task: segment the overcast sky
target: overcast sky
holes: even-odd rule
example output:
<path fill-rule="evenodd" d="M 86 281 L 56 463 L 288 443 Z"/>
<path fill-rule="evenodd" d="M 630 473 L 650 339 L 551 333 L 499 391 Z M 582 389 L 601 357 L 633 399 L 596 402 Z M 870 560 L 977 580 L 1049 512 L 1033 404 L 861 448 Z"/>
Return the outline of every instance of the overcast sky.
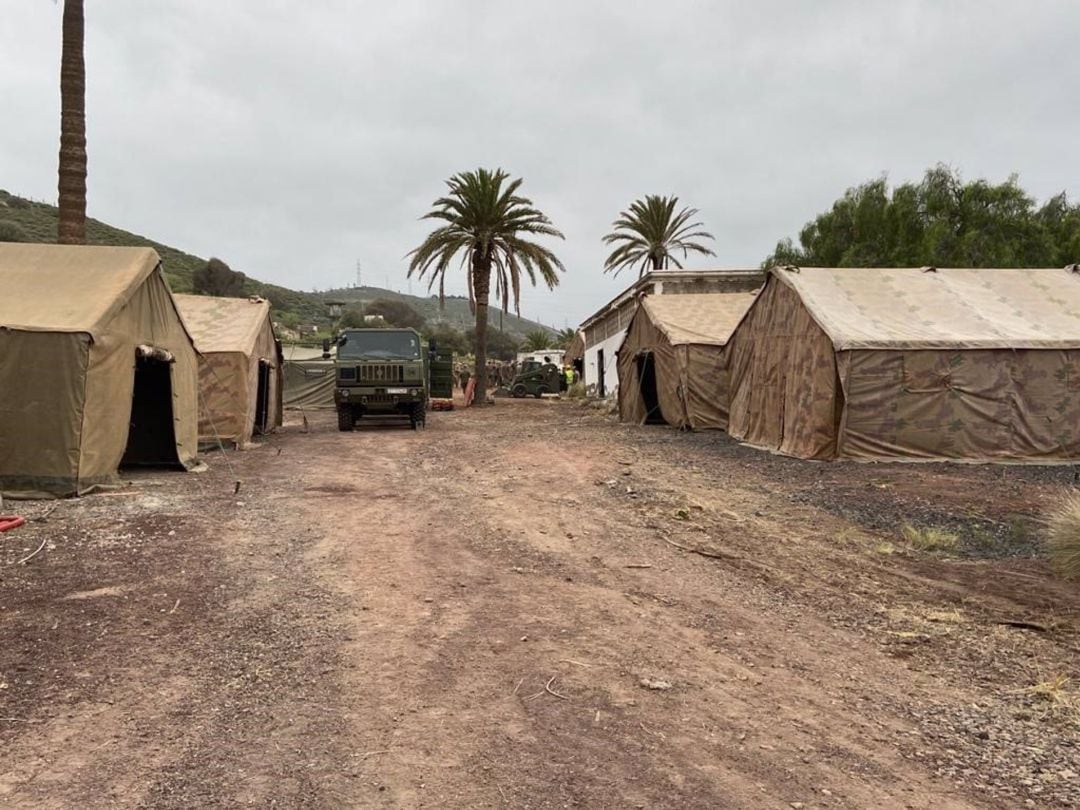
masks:
<path fill-rule="evenodd" d="M 498 165 L 525 180 L 523 189 L 567 236 L 554 246 L 568 270 L 558 290 L 526 290 L 521 313 L 559 327 L 582 320 L 634 279 L 604 277 L 601 237 L 620 210 L 644 193 L 676 194 L 695 208 L 716 239 L 717 258 L 690 266 L 753 266 L 850 186 L 886 172 L 895 183 L 913 179 L 940 160 L 968 176 L 1002 180 L 1013 172 L 1040 199 L 1063 190 L 1080 197 L 1080 73 L 1075 58 L 1080 2 L 1036 2 L 694 2 L 488 1 L 232 0 L 87 0 L 88 214 L 204 257 L 215 254 L 253 277 L 303 289 L 349 285 L 360 260 L 366 282 L 408 291 L 403 257 L 431 227 L 418 220 L 455 171 Z M 7 0 L 0 25 L 0 189 L 55 203 L 59 116 L 58 81 L 62 3 Z"/>

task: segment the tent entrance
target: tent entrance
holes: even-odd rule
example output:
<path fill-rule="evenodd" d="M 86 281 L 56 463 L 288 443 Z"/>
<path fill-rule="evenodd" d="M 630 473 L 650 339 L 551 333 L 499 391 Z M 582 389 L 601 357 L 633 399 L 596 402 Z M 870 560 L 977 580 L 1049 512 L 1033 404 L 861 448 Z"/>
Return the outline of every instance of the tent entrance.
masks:
<path fill-rule="evenodd" d="M 176 446 L 171 371 L 172 357 L 166 352 L 148 347 L 138 347 L 136 358 L 132 404 L 127 444 L 121 466 L 149 465 L 158 466 L 181 466 Z"/>
<path fill-rule="evenodd" d="M 269 362 L 260 358 L 258 366 L 257 394 L 253 434 L 261 435 L 267 432 L 269 420 L 269 413 L 271 370 Z"/>
<path fill-rule="evenodd" d="M 651 352 L 644 352 L 635 358 L 640 393 L 646 412 L 644 424 L 666 424 L 660 408 L 657 385 L 654 357 Z"/>

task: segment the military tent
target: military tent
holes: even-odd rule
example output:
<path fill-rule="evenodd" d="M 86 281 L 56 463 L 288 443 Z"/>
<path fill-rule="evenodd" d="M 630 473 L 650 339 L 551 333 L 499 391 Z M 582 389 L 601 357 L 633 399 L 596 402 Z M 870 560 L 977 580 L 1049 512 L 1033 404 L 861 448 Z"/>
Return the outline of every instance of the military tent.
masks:
<path fill-rule="evenodd" d="M 732 396 L 729 433 L 745 442 L 797 457 L 820 459 L 1052 462 L 1080 458 L 1080 275 L 1072 269 L 939 269 L 779 268 L 771 270 L 764 288 L 728 343 Z"/>
<path fill-rule="evenodd" d="M 626 336 L 617 354 L 620 385 L 618 391 L 620 420 L 635 423 L 664 422 L 681 429 L 727 428 L 729 400 L 728 377 L 724 356 L 725 346 L 733 330 L 754 300 L 754 293 L 730 293 L 679 294 L 643 297 L 629 324 Z"/>
<path fill-rule="evenodd" d="M 199 440 L 205 444 L 231 443 L 238 448 L 248 444 L 254 435 L 267 433 L 282 424 L 281 358 L 270 315 L 270 303 L 262 298 L 227 298 L 196 295 L 175 295 L 177 303 L 199 351 Z"/>
<path fill-rule="evenodd" d="M 164 278 L 157 253 L 147 248 L 0 243 L 0 491 L 9 496 L 40 497 L 81 494 L 117 482 L 120 464 L 193 465 L 197 451 L 197 355 Z"/>
<path fill-rule="evenodd" d="M 322 359 L 322 350 L 303 346 L 289 346 L 286 350 L 283 370 L 284 408 L 292 410 L 319 409 L 333 409 L 335 405 L 333 396 L 335 387 L 335 366 L 332 360 Z"/>

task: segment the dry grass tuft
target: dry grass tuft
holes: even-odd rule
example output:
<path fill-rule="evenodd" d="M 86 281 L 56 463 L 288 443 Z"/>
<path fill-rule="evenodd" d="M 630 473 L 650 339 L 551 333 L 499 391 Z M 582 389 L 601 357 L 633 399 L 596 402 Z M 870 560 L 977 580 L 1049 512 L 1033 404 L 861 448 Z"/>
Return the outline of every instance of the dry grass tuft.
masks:
<path fill-rule="evenodd" d="M 1048 515 L 1048 524 L 1046 548 L 1051 564 L 1055 571 L 1066 579 L 1080 579 L 1080 494 L 1072 494 Z"/>
<path fill-rule="evenodd" d="M 923 551 L 953 551 L 959 546 L 959 535 L 947 530 L 933 527 L 921 528 L 908 524 L 903 527 L 902 534 L 905 540 L 916 549 Z"/>
<path fill-rule="evenodd" d="M 1047 680 L 1026 688 L 1019 691 L 1047 704 L 1051 715 L 1061 716 L 1070 720 L 1080 722 L 1080 697 L 1073 691 L 1067 688 L 1071 681 L 1069 677 L 1059 674 Z"/>

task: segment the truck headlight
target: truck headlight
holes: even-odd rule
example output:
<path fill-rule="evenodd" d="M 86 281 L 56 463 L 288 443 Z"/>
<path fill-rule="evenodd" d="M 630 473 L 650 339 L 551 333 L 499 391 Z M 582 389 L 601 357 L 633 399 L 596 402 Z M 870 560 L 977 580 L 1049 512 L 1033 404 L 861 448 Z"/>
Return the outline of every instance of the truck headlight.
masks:
<path fill-rule="evenodd" d="M 347 398 L 349 395 L 349 389 L 345 388 L 341 390 L 341 396 Z"/>

